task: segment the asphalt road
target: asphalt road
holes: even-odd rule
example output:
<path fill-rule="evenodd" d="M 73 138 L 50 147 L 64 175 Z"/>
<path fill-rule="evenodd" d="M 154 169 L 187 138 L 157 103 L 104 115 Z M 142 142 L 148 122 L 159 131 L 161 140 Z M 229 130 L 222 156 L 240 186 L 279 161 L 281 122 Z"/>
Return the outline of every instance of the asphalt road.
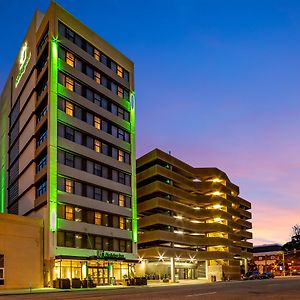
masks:
<path fill-rule="evenodd" d="M 205 284 L 200 284 L 153 287 L 132 287 L 120 289 L 89 291 L 67 292 L 40 294 L 15 295 L 7 296 L 1 296 L 0 300 L 10 300 L 14 299 L 18 300 L 25 299 L 51 300 L 60 299 L 72 299 L 76 300 L 83 299 L 99 300 L 97 299 L 110 300 L 114 299 L 118 300 L 129 299 L 149 300 L 170 299 L 174 300 L 177 299 L 184 300 L 203 299 L 207 300 L 214 299 L 242 300 L 249 299 L 295 299 L 300 300 L 300 277 L 295 278 L 281 278 L 275 279 L 233 282 L 221 282 Z"/>

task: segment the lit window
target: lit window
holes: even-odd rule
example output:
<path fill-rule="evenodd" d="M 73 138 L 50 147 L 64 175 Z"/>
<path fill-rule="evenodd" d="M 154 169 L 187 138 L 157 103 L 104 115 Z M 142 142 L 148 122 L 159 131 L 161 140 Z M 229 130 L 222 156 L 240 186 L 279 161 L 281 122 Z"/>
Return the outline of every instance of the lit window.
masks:
<path fill-rule="evenodd" d="M 74 105 L 71 103 L 67 101 L 66 102 L 66 114 L 71 115 L 69 116 L 73 116 L 74 114 Z"/>
<path fill-rule="evenodd" d="M 95 212 L 95 224 L 97 225 L 101 225 L 102 223 L 102 214 L 99 212 Z"/>
<path fill-rule="evenodd" d="M 73 184 L 72 180 L 68 179 L 66 179 L 65 182 L 65 191 L 68 193 L 73 193 Z"/>
<path fill-rule="evenodd" d="M 124 162 L 124 151 L 120 150 L 118 150 L 118 161 Z"/>
<path fill-rule="evenodd" d="M 72 67 L 74 67 L 74 55 L 72 53 L 68 52 L 66 54 L 66 63 Z"/>
<path fill-rule="evenodd" d="M 124 207 L 125 205 L 125 196 L 123 194 L 119 194 L 119 206 Z"/>
<path fill-rule="evenodd" d="M 119 217 L 119 228 L 121 229 L 125 229 L 125 218 L 123 217 Z"/>
<path fill-rule="evenodd" d="M 100 61 L 100 51 L 95 48 L 94 49 L 94 58 L 99 61 Z"/>
<path fill-rule="evenodd" d="M 94 140 L 94 150 L 97 152 L 101 152 L 101 145 L 100 141 L 96 140 Z"/>
<path fill-rule="evenodd" d="M 95 71 L 94 72 L 94 81 L 95 79 L 96 83 L 101 84 L 101 76 L 99 72 Z"/>
<path fill-rule="evenodd" d="M 68 220 L 73 220 L 74 218 L 74 211 L 73 207 L 69 206 L 66 206 L 65 211 L 65 218 Z"/>
<path fill-rule="evenodd" d="M 122 98 L 123 98 L 123 88 L 119 87 L 118 88 L 117 95 Z"/>
<path fill-rule="evenodd" d="M 67 77 L 66 78 L 66 88 L 71 91 L 74 91 L 74 82 L 71 78 Z"/>
<path fill-rule="evenodd" d="M 98 129 L 101 129 L 101 122 L 100 118 L 95 116 L 94 119 L 94 127 Z"/>
<path fill-rule="evenodd" d="M 123 68 L 122 67 L 118 65 L 117 68 L 117 75 L 121 77 L 123 77 Z"/>

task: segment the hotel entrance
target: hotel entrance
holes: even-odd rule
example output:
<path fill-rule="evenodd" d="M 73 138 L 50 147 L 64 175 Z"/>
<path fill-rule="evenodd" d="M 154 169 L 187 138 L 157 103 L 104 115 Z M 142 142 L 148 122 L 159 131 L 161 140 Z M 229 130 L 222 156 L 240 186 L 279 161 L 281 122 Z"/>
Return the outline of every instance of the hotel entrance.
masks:
<path fill-rule="evenodd" d="M 109 283 L 109 271 L 107 267 L 91 267 L 89 268 L 88 269 L 88 278 L 91 278 L 96 285 L 99 286 L 104 285 L 108 285 Z"/>
<path fill-rule="evenodd" d="M 56 259 L 54 268 L 53 279 L 69 279 L 71 283 L 73 279 L 78 279 L 82 281 L 87 280 L 91 280 L 96 286 L 100 286 L 114 284 L 120 284 L 124 283 L 124 280 L 128 278 L 134 277 L 135 271 L 135 263 L 118 260 L 93 259 L 89 260 L 63 259 Z"/>

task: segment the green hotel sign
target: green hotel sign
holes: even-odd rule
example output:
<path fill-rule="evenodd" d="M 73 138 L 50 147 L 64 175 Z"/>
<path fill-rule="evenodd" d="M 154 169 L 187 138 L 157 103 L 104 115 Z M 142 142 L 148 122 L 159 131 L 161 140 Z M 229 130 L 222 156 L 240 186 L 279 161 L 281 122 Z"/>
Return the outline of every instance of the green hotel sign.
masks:
<path fill-rule="evenodd" d="M 109 252 L 105 251 L 97 250 L 97 258 L 100 259 L 125 259 L 125 255 L 120 253 Z"/>
<path fill-rule="evenodd" d="M 26 68 L 28 64 L 31 57 L 31 52 L 28 51 L 28 47 L 27 42 L 25 42 L 21 49 L 20 53 L 19 62 L 19 71 L 16 77 L 15 82 L 15 87 L 17 87 L 22 77 L 26 70 Z"/>

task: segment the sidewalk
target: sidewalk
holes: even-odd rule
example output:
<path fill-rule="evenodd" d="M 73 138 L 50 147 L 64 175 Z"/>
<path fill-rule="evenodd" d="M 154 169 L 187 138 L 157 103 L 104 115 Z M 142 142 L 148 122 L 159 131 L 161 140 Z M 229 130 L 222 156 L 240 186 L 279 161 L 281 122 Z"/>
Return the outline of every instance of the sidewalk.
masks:
<path fill-rule="evenodd" d="M 48 293 L 70 292 L 91 291 L 96 291 L 112 289 L 134 288 L 147 287 L 154 287 L 176 285 L 184 285 L 199 284 L 208 283 L 209 281 L 205 279 L 201 280 L 180 280 L 179 282 L 173 283 L 166 283 L 161 281 L 155 280 L 149 280 L 147 286 L 130 286 L 116 285 L 98 286 L 95 288 L 89 288 L 71 289 L 67 289 L 45 288 L 36 288 L 29 290 L 31 289 L 14 289 L 0 290 L 0 296 L 11 295 L 31 294 Z"/>

